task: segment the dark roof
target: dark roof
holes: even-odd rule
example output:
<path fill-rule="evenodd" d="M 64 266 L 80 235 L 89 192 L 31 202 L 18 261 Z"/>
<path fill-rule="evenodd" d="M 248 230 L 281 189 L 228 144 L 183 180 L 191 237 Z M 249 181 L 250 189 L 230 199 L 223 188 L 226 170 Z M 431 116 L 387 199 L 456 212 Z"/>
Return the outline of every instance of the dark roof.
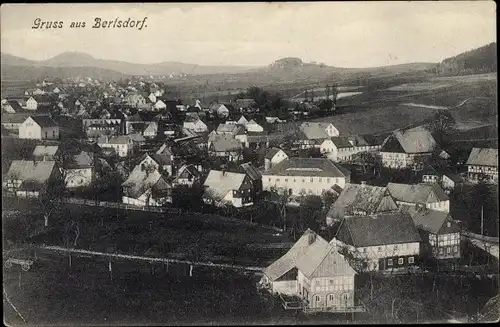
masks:
<path fill-rule="evenodd" d="M 421 239 L 412 219 L 409 214 L 402 212 L 395 212 L 393 213 L 382 213 L 366 216 L 353 216 L 345 217 L 341 224 L 338 232 L 336 238 L 344 243 L 357 247 L 362 247 L 406 243 L 421 242 Z"/>
<path fill-rule="evenodd" d="M 244 163 L 239 166 L 243 169 L 243 170 L 250 178 L 253 181 L 262 179 L 262 175 L 249 161 L 248 163 Z"/>
<path fill-rule="evenodd" d="M 427 208 L 423 207 L 409 206 L 402 206 L 402 211 L 407 212 L 412 218 L 416 227 L 423 230 L 434 234 L 445 233 L 459 232 L 460 228 L 457 224 L 453 222 L 449 213 L 435 210 L 431 210 Z M 445 224 L 446 221 L 452 222 L 451 227 L 448 228 Z"/>
<path fill-rule="evenodd" d="M 8 103 L 16 112 L 20 111 L 24 110 L 23 109 L 19 103 L 18 101 L 13 100 L 9 100 L 7 101 Z"/>
<path fill-rule="evenodd" d="M 275 165 L 263 173 L 263 175 L 295 176 L 307 176 L 330 177 L 348 177 L 348 171 L 339 165 L 325 158 L 300 158 L 292 157 Z"/>
<path fill-rule="evenodd" d="M 498 167 L 498 149 L 488 148 L 473 148 L 469 156 L 466 164 L 469 165 L 485 166 Z"/>
<path fill-rule="evenodd" d="M 48 116 L 29 116 L 41 127 L 51 127 L 58 126 L 58 125 L 53 119 Z"/>

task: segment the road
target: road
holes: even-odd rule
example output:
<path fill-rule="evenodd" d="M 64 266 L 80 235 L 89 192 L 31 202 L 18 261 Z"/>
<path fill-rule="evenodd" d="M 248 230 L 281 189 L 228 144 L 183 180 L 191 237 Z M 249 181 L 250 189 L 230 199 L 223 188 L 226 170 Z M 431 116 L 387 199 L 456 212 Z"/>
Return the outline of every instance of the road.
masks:
<path fill-rule="evenodd" d="M 462 234 L 462 238 L 471 242 L 475 246 L 489 253 L 498 259 L 499 257 L 499 238 L 487 237 L 472 233 L 465 232 Z"/>

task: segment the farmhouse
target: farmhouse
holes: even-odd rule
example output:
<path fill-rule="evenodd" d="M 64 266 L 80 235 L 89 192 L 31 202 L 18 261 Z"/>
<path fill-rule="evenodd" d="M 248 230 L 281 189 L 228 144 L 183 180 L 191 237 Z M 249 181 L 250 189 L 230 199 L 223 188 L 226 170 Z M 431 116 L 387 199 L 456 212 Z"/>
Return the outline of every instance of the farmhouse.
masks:
<path fill-rule="evenodd" d="M 125 97 L 125 103 L 130 106 L 132 107 L 136 107 L 141 106 L 146 104 L 146 100 L 143 95 L 136 93 L 132 93 L 134 94 L 130 94 Z"/>
<path fill-rule="evenodd" d="M 455 221 L 454 221 L 449 213 L 435 210 L 431 210 L 421 206 L 402 206 L 402 210 L 407 212 L 412 218 L 416 227 L 419 229 L 423 242 L 423 252 L 441 260 L 444 259 L 459 259 L 461 254 L 460 247 L 460 238 L 461 226 Z"/>
<path fill-rule="evenodd" d="M 153 166 L 162 174 L 168 173 L 168 176 L 172 176 L 173 172 L 173 155 L 164 153 L 164 154 L 155 153 L 151 154 L 147 153 L 140 158 L 138 165 L 142 167 Z"/>
<path fill-rule="evenodd" d="M 317 147 L 319 148 L 325 139 L 330 139 L 328 138 L 339 136 L 339 132 L 337 128 L 333 124 L 329 123 L 323 123 L 305 122 L 300 125 L 299 129 L 300 133 L 299 134 L 302 145 L 301 148 L 305 149 L 308 148 Z"/>
<path fill-rule="evenodd" d="M 273 293 L 283 294 L 300 298 L 304 303 L 306 312 L 310 311 L 319 312 L 323 311 L 338 312 L 348 312 L 353 310 L 356 304 L 355 297 L 355 279 L 356 271 L 350 266 L 348 262 L 338 251 L 335 243 L 330 244 L 309 228 L 286 254 L 263 270 L 264 275 L 259 284 L 264 288 Z"/>
<path fill-rule="evenodd" d="M 260 133 L 264 132 L 264 128 L 252 119 L 252 120 L 245 125 L 246 130 L 249 132 Z"/>
<path fill-rule="evenodd" d="M 398 205 L 422 205 L 429 209 L 432 209 L 445 212 L 450 212 L 450 207 L 449 198 L 444 191 L 438 184 L 434 183 L 406 184 L 396 183 L 388 183 L 387 188 L 392 197 L 395 199 Z"/>
<path fill-rule="evenodd" d="M 148 123 L 147 123 L 146 127 L 143 131 L 143 136 L 148 138 L 152 138 L 156 137 L 158 130 L 158 124 L 155 122 L 150 122 Z"/>
<path fill-rule="evenodd" d="M 24 121 L 32 115 L 30 113 L 20 112 L 10 114 L 8 113 L 2 113 L 1 115 L 1 119 L 2 125 L 5 129 L 9 131 L 18 133 L 19 132 L 19 128 Z"/>
<path fill-rule="evenodd" d="M 219 157 L 227 158 L 227 160 L 232 161 L 239 160 L 242 156 L 242 144 L 231 135 L 215 135 L 212 140 L 209 144 L 208 148 L 209 154 Z"/>
<path fill-rule="evenodd" d="M 430 132 L 423 127 L 416 127 L 405 131 L 397 130 L 385 139 L 381 147 L 380 152 L 383 166 L 386 167 L 398 169 L 408 168 L 421 169 L 419 162 L 420 159 L 424 159 L 426 157 L 430 157 L 437 146 L 435 141 Z"/>
<path fill-rule="evenodd" d="M 14 160 L 11 165 L 4 179 L 3 187 L 10 192 L 14 192 L 17 196 L 26 197 L 38 197 L 46 191 L 49 183 L 57 181 L 61 176 L 57 167 L 55 161 L 36 161 Z"/>
<path fill-rule="evenodd" d="M 24 139 L 52 140 L 56 140 L 59 139 L 59 126 L 53 119 L 48 116 L 29 116 L 19 127 L 19 138 Z"/>
<path fill-rule="evenodd" d="M 172 201 L 172 187 L 160 173 L 157 169 L 151 169 L 142 165 L 137 165 L 133 170 L 126 181 L 122 184 L 123 192 L 122 202 L 126 204 L 130 204 L 138 206 L 161 206 Z"/>
<path fill-rule="evenodd" d="M 421 239 L 412 219 L 409 214 L 397 211 L 393 213 L 380 213 L 372 215 L 362 216 L 350 216 L 343 219 L 336 235 L 334 239 L 339 247 L 344 247 L 351 256 L 361 262 L 361 267 L 370 271 L 385 270 L 398 270 L 408 267 L 413 266 L 417 263 L 420 253 L 420 247 Z"/>
<path fill-rule="evenodd" d="M 208 131 L 208 127 L 201 119 L 197 118 L 188 118 L 184 121 L 183 126 L 184 128 L 194 132 L 197 133 L 204 133 Z"/>
<path fill-rule="evenodd" d="M 190 187 L 199 182 L 200 180 L 201 175 L 199 171 L 194 165 L 190 164 L 188 165 L 184 165 L 180 167 L 176 178 L 174 179 L 173 184 L 174 186 L 181 185 L 189 186 Z"/>
<path fill-rule="evenodd" d="M 217 206 L 222 206 L 226 204 L 236 207 L 241 207 L 253 205 L 252 190 L 252 182 L 246 174 L 229 172 L 216 170 L 211 170 L 208 175 L 204 183 L 205 192 L 204 193 L 203 200 L 207 203 L 211 203 Z"/>
<path fill-rule="evenodd" d="M 98 146 L 104 149 L 112 149 L 117 155 L 121 157 L 125 157 L 132 154 L 134 146 L 132 139 L 125 135 L 115 136 L 110 137 L 106 135 L 98 138 L 97 142 Z"/>
<path fill-rule="evenodd" d="M 498 149 L 490 148 L 473 148 L 470 154 L 466 163 L 468 171 L 468 180 L 471 182 L 476 182 L 483 178 L 494 183 L 498 183 Z"/>
<path fill-rule="evenodd" d="M 361 185 L 348 183 L 342 191 L 337 199 L 332 205 L 326 216 L 326 221 L 327 225 L 331 225 L 336 222 L 340 222 L 345 216 L 356 215 L 360 216 L 367 215 L 372 215 L 378 213 L 396 211 L 398 210 L 398 206 L 390 194 L 387 188 L 362 184 Z"/>
<path fill-rule="evenodd" d="M 88 186 L 92 182 L 93 172 L 93 160 L 91 155 L 86 152 L 82 151 L 77 154 L 72 156 L 72 159 L 65 163 L 64 162 L 64 167 L 62 167 L 65 177 L 65 184 L 67 188 L 72 188 Z"/>
<path fill-rule="evenodd" d="M 422 183 L 437 183 L 441 185 L 447 194 L 451 190 L 460 185 L 463 184 L 464 181 L 462 177 L 456 174 L 449 171 L 449 169 L 437 169 L 431 166 L 428 166 L 423 169 L 422 174 Z"/>
<path fill-rule="evenodd" d="M 343 188 L 350 180 L 350 172 L 346 169 L 325 158 L 290 158 L 280 162 L 262 173 L 263 190 L 279 189 L 289 195 L 322 195 L 322 193 L 330 190 L 335 184 Z"/>

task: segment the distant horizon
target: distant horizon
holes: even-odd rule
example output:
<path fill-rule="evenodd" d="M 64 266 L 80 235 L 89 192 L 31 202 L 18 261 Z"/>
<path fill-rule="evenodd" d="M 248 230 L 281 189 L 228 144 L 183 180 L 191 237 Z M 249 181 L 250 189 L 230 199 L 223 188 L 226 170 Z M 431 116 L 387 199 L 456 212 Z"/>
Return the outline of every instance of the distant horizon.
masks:
<path fill-rule="evenodd" d="M 222 66 L 240 68 L 261 68 L 266 67 L 278 60 L 285 58 L 292 58 L 292 56 L 284 56 L 266 64 L 260 65 L 227 64 L 217 65 L 204 65 L 196 63 L 171 60 L 166 60 L 158 62 L 141 63 L 108 58 L 100 58 L 84 52 L 75 50 L 68 50 L 55 55 L 46 59 L 34 59 L 20 56 L 0 50 L 0 53 L 12 56 L 31 61 L 38 62 L 46 61 L 64 54 L 72 53 L 89 56 L 97 60 L 114 61 L 140 65 L 155 65 L 165 63 L 175 63 L 193 65 L 208 67 L 213 66 L 213 67 Z M 347 67 L 325 64 L 330 67 L 350 69 L 377 68 L 393 66 L 399 66 L 411 64 L 438 64 L 448 57 L 447 57 L 435 62 L 415 61 L 384 65 L 382 66 Z M 495 41 L 470 49 L 465 49 L 449 57 L 455 56 L 461 53 L 485 46 L 497 42 Z M 314 63 L 319 65 L 321 62 L 310 61 L 306 61 L 299 57 L 305 64 L 310 64 Z"/>

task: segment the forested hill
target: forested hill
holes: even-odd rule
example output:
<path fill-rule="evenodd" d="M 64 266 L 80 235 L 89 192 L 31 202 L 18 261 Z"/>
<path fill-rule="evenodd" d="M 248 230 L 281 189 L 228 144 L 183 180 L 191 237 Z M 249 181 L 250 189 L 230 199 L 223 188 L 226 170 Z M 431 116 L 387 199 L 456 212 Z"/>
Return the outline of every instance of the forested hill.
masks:
<path fill-rule="evenodd" d="M 462 53 L 456 56 L 444 59 L 439 66 L 441 73 L 459 74 L 459 75 L 497 72 L 497 56 L 496 43 L 494 42 L 485 46 Z"/>

